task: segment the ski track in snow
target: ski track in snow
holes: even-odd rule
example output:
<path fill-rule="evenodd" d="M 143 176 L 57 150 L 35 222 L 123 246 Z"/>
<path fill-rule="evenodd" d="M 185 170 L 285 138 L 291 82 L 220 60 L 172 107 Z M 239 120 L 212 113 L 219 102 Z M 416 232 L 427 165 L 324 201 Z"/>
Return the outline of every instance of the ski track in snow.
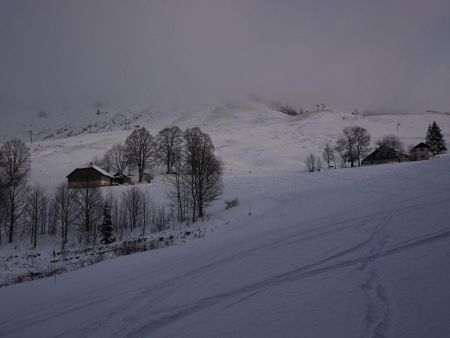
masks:
<path fill-rule="evenodd" d="M 340 316 L 340 320 L 348 320 L 347 326 L 354 326 L 357 319 L 361 319 L 361 329 L 355 337 L 374 338 L 396 337 L 398 302 L 390 275 L 386 273 L 385 260 L 428 247 L 433 255 L 433 245 L 450 241 L 450 230 L 443 219 L 438 220 L 441 224 L 424 224 L 411 232 L 400 220 L 418 209 L 424 214 L 447 209 L 450 202 L 448 191 L 437 184 L 436 174 L 448 188 L 448 158 L 440 166 L 438 161 L 341 170 L 301 175 L 302 159 L 309 153 L 320 154 L 325 143 L 334 141 L 344 126 L 356 124 L 366 127 L 375 139 L 387 133 L 387 127 L 402 121 L 401 139 L 413 143 L 422 141 L 424 129 L 431 119 L 438 118 L 445 132 L 450 124 L 447 116 L 424 115 L 399 117 L 362 118 L 357 121 L 344 120 L 345 113 L 320 113 L 316 117 L 302 121 L 289 118 L 269 109 L 262 112 L 233 110 L 215 111 L 202 114 L 182 112 L 173 119 L 158 120 L 146 115 L 136 123 L 149 126 L 155 132 L 171 122 L 185 128 L 200 125 L 212 136 L 221 157 L 227 160 L 227 168 L 233 169 L 226 186 L 227 198 L 240 197 L 241 216 L 214 208 L 211 215 L 222 223 L 224 237 L 230 243 L 228 231 L 243 234 L 248 241 L 230 247 L 230 251 L 210 249 L 207 258 L 192 255 L 199 261 L 186 262 L 184 267 L 171 260 L 130 270 L 130 275 L 114 275 L 112 280 L 99 276 L 96 265 L 86 269 L 86 275 L 103 281 L 64 293 L 51 294 L 42 301 L 28 303 L 25 295 L 11 305 L 11 310 L 2 312 L 2 297 L 0 297 L 0 336 L 23 337 L 31 332 L 37 336 L 78 337 L 137 337 L 160 336 L 180 323 L 201 314 L 212 316 L 236 311 L 281 286 L 285 289 L 299 281 L 305 282 L 302 287 L 335 276 L 344 271 L 352 274 L 347 281 L 361 300 L 361 318 Z M 101 154 L 113 143 L 124 140 L 129 131 L 116 131 L 39 142 L 33 158 L 35 180 L 49 186 L 64 178 L 67 172 L 96 154 Z M 263 266 L 261 275 L 230 278 L 230 284 L 214 281 L 215 274 L 235 266 L 242 268 L 246 263 L 249 269 L 258 264 Z M 209 278 L 218 284 L 187 297 L 176 292 L 189 292 Z M 311 254 L 305 258 L 284 261 L 285 254 Z M 236 225 L 245 228 L 247 222 L 254 226 L 252 234 L 240 233 Z M 274 256 L 276 261 L 268 272 L 264 270 L 264 261 Z M 22 289 L 18 286 L 0 290 L 0 294 Z M 98 268 L 105 266 L 120 268 L 115 262 L 104 262 Z M 312 210 L 300 207 L 311 198 L 317 202 L 307 204 Z M 343 209 L 333 208 L 334 199 L 347 200 L 335 202 Z M 72 274 L 68 273 L 64 282 L 69 285 Z M 322 214 L 322 208 L 327 209 L 329 203 L 332 211 Z M 159 253 L 151 253 L 152 257 L 165 257 Z M 320 295 L 312 295 L 314 301 L 320 301 Z M 253 215 L 245 216 L 248 207 Z M 328 323 L 328 317 L 317 319 Z M 49 168 L 48 163 L 61 164 Z M 254 225 L 264 224 L 261 230 Z M 167 271 L 166 264 L 175 271 Z M 46 284 L 37 282 L 36 288 Z M 404 262 L 397 260 L 396 267 Z M 434 170 L 428 175 L 428 167 Z M 61 322 L 60 326 L 47 333 Z"/>
<path fill-rule="evenodd" d="M 54 303 L 41 304 L 39 308 L 30 309 L 28 315 L 17 317 L 18 313 L 12 313 L 10 317 L 4 318 L 0 334 L 5 335 L 33 325 L 63 316 L 113 299 L 124 300 L 118 306 L 89 320 L 83 327 L 74 327 L 60 334 L 60 336 L 79 336 L 90 335 L 97 330 L 101 330 L 107 321 L 113 321 L 116 316 L 120 316 L 123 320 L 127 321 L 132 330 L 128 332 L 121 330 L 117 332 L 117 336 L 125 335 L 132 337 L 146 336 L 170 324 L 220 303 L 225 303 L 230 300 L 237 299 L 224 307 L 232 307 L 260 293 L 280 284 L 317 276 L 340 269 L 354 267 L 366 275 L 366 281 L 361 287 L 367 299 L 367 329 L 363 337 L 388 337 L 390 304 L 386 288 L 380 281 L 376 261 L 380 258 L 450 238 L 450 230 L 436 232 L 403 242 L 385 249 L 389 236 L 385 231 L 393 212 L 389 212 L 379 218 L 368 238 L 347 249 L 343 250 L 312 263 L 258 282 L 200 299 L 195 302 L 167 308 L 161 308 L 151 311 L 142 309 L 152 309 L 151 304 L 157 303 L 159 298 L 164 298 L 164 293 L 153 299 L 145 297 L 152 290 L 145 288 L 133 289 L 100 297 L 94 291 L 88 292 L 83 295 L 76 295 Z M 276 243 L 272 246 L 264 246 L 229 256 L 192 271 L 192 275 L 203 272 L 204 270 L 243 256 L 257 254 L 262 250 L 276 249 L 281 245 L 287 245 L 294 244 L 312 237 L 299 236 L 296 243 L 292 238 L 286 242 Z M 166 289 L 168 294 L 179 285 L 185 282 L 177 277 L 159 284 L 159 288 Z M 368 250 L 367 254 L 353 258 L 340 260 L 344 257 L 364 249 Z M 140 309 L 138 318 L 132 315 L 136 308 Z M 115 283 L 105 287 L 109 289 L 114 289 Z M 344 227 L 334 231 L 345 231 L 349 227 Z M 141 318 L 145 318 L 145 323 L 141 323 Z M 188 274 L 181 278 L 189 278 Z M 408 210 L 410 205 L 403 209 Z M 322 235 L 329 233 L 325 231 Z"/>

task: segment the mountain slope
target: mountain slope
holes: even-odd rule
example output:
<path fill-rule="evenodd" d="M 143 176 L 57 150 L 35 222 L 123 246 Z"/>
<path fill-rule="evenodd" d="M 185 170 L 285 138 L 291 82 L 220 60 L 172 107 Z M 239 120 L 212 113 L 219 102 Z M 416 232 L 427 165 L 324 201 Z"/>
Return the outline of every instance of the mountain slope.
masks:
<path fill-rule="evenodd" d="M 0 336 L 11 337 L 40 336 L 144 337 L 153 336 L 189 337 L 226 336 L 267 337 L 279 336 L 308 337 L 446 337 L 450 327 L 448 320 L 450 271 L 450 229 L 448 225 L 450 196 L 449 157 L 430 161 L 306 174 L 262 175 L 254 174 L 226 176 L 227 195 L 240 197 L 240 207 L 225 211 L 220 203 L 212 207 L 210 222 L 221 226 L 204 240 L 194 241 L 182 246 L 123 257 L 49 279 L 40 280 L 0 289 Z"/>
<path fill-rule="evenodd" d="M 366 128 L 372 136 L 372 146 L 379 137 L 388 134 L 396 134 L 406 147 L 424 141 L 427 126 L 434 120 L 439 123 L 447 140 L 450 139 L 450 117 L 444 114 L 428 113 L 404 115 L 363 115 L 354 120 L 352 114 L 333 110 L 307 114 L 303 116 L 290 116 L 271 109 L 262 104 L 252 104 L 247 106 L 237 107 L 226 106 L 222 107 L 215 106 L 164 111 L 142 111 L 138 114 L 128 116 L 126 124 L 119 124 L 111 127 L 108 115 L 97 117 L 99 125 L 107 124 L 109 127 L 105 129 L 84 130 L 82 134 L 70 137 L 58 136 L 52 139 L 34 141 L 32 145 L 32 179 L 44 185 L 53 186 L 65 180 L 65 176 L 75 168 L 87 164 L 96 155 L 100 156 L 115 143 L 123 142 L 136 126 L 146 126 L 153 135 L 166 126 L 177 125 L 183 129 L 199 126 L 212 137 L 218 155 L 224 160 L 227 171 L 231 174 L 244 174 L 250 172 L 269 175 L 302 171 L 304 167 L 304 161 L 311 152 L 320 157 L 326 143 L 334 144 L 344 127 L 351 125 L 359 125 Z M 82 114 L 77 118 L 72 116 L 72 131 L 78 128 L 74 126 L 85 126 L 88 119 Z M 59 165 L 49 166 L 51 162 Z M 49 121 L 48 128 L 53 122 Z"/>

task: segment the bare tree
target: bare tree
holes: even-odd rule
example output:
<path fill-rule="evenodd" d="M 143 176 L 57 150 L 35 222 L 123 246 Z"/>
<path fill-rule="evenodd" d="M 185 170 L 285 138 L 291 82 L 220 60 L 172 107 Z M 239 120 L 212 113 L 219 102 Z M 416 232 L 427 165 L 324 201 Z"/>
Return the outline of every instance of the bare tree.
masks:
<path fill-rule="evenodd" d="M 2 229 L 5 225 L 6 221 L 6 213 L 5 215 L 6 210 L 6 206 L 5 189 L 1 180 L 2 179 L 0 176 L 0 246 L 2 243 Z"/>
<path fill-rule="evenodd" d="M 186 176 L 187 171 L 184 160 L 181 156 L 175 161 L 174 170 L 172 174 L 166 178 L 166 182 L 168 186 L 168 190 L 167 191 L 169 200 L 176 206 L 177 213 L 177 217 L 178 221 L 183 222 L 188 219 L 185 217 L 190 213 L 191 200 L 191 196 L 192 196 L 189 192 L 189 187 L 187 183 Z"/>
<path fill-rule="evenodd" d="M 87 185 L 77 190 L 77 198 L 76 198 L 78 213 L 80 221 L 81 228 L 85 235 L 86 241 L 88 243 L 95 243 L 97 235 L 98 225 L 102 216 L 103 198 L 101 193 L 100 188 Z"/>
<path fill-rule="evenodd" d="M 160 232 L 166 229 L 168 225 L 169 219 L 169 218 L 166 212 L 165 205 L 158 205 L 155 203 L 153 203 L 153 207 L 152 222 L 157 231 Z"/>
<path fill-rule="evenodd" d="M 166 166 L 166 172 L 171 173 L 175 164 L 177 158 L 181 157 L 183 142 L 183 134 L 180 128 L 176 126 L 168 128 L 165 128 L 158 133 L 156 140 L 158 157 L 162 163 Z"/>
<path fill-rule="evenodd" d="M 108 172 L 112 172 L 111 171 L 113 168 L 114 161 L 113 160 L 112 155 L 110 151 L 106 151 L 102 158 L 100 163 L 99 166 L 104 169 Z"/>
<path fill-rule="evenodd" d="M 360 166 L 362 157 L 368 153 L 370 149 L 370 135 L 368 134 L 366 129 L 358 126 L 354 126 L 350 127 L 346 127 L 344 128 L 341 136 L 337 139 L 336 149 L 344 161 L 349 160 L 351 164 L 351 167 L 354 167 L 356 161 Z"/>
<path fill-rule="evenodd" d="M 61 224 L 62 249 L 64 249 L 66 244 L 67 244 L 69 227 L 73 222 L 75 218 L 76 214 L 76 190 L 72 189 L 69 189 L 66 183 L 63 183 L 57 187 L 55 194 L 55 204 L 57 212 L 57 216 Z"/>
<path fill-rule="evenodd" d="M 122 193 L 122 202 L 124 206 L 123 211 L 127 216 L 127 224 L 132 232 L 138 225 L 142 214 L 142 204 L 144 197 L 144 193 L 137 187 L 135 186 L 130 189 L 128 189 Z"/>
<path fill-rule="evenodd" d="M 319 155 L 318 157 L 317 155 L 316 160 L 316 169 L 317 171 L 321 171 L 322 167 L 322 161 Z"/>
<path fill-rule="evenodd" d="M 143 181 L 145 169 L 149 166 L 150 162 L 154 157 L 155 149 L 154 141 L 154 137 L 150 134 L 148 130 L 143 127 L 142 128 L 134 130 L 131 135 L 127 138 L 125 142 L 126 146 L 126 151 L 128 162 L 138 168 L 139 178 L 139 182 Z"/>
<path fill-rule="evenodd" d="M 185 160 L 186 178 L 191 194 L 193 202 L 192 222 L 196 222 L 197 217 L 204 217 L 204 210 L 210 203 L 218 198 L 222 193 L 223 186 L 222 182 L 223 162 L 214 155 L 214 146 L 209 135 L 201 131 L 199 127 L 187 129 L 184 135 L 185 143 Z"/>
<path fill-rule="evenodd" d="M 22 218 L 25 214 L 26 209 L 28 192 L 29 188 L 23 181 L 20 184 L 8 186 L 6 190 L 5 212 L 6 224 L 6 232 L 8 236 L 8 241 L 10 244 L 13 240 L 14 233 L 16 232 L 18 226 L 20 226 Z"/>
<path fill-rule="evenodd" d="M 377 139 L 376 145 L 380 147 L 384 147 L 389 148 L 397 152 L 402 153 L 404 152 L 403 144 L 397 136 L 391 134 L 381 137 L 378 141 Z"/>
<path fill-rule="evenodd" d="M 38 231 L 39 227 L 41 229 L 40 233 L 42 234 L 47 220 L 47 215 L 46 211 L 47 207 L 47 202 L 48 198 L 44 188 L 39 185 L 35 185 L 30 188 L 28 195 L 27 202 L 27 212 L 29 216 L 31 229 L 31 243 L 33 244 L 33 248 L 36 248 L 37 243 Z"/>
<path fill-rule="evenodd" d="M 385 135 L 376 142 L 376 144 L 382 153 L 383 158 L 395 159 L 399 157 L 399 153 L 404 153 L 404 149 L 402 144 L 400 140 L 397 136 L 393 135 Z"/>
<path fill-rule="evenodd" d="M 325 146 L 322 156 L 324 160 L 327 164 L 328 169 L 331 169 L 334 165 L 334 169 L 336 169 L 336 161 L 335 157 L 334 150 L 330 145 L 328 142 Z"/>
<path fill-rule="evenodd" d="M 361 160 L 369 153 L 370 149 L 370 142 L 371 138 L 370 135 L 365 128 L 358 126 L 353 126 L 352 129 L 355 141 L 355 143 L 356 157 L 358 162 L 358 166 L 361 166 Z"/>
<path fill-rule="evenodd" d="M 305 166 L 307 171 L 310 172 L 314 172 L 316 168 L 315 169 L 316 162 L 315 155 L 311 153 L 311 154 L 308 155 L 305 161 Z"/>
<path fill-rule="evenodd" d="M 125 172 L 128 167 L 128 162 L 126 154 L 126 148 L 124 145 L 120 144 L 115 144 L 108 152 L 112 162 L 111 166 L 113 171 L 121 173 L 125 173 Z"/>
<path fill-rule="evenodd" d="M 6 194 L 6 215 L 9 219 L 8 228 L 8 242 L 12 242 L 16 223 L 19 217 L 22 215 L 26 189 L 24 180 L 30 169 L 30 154 L 29 150 L 23 142 L 18 140 L 11 140 L 3 144 L 0 148 L 0 175 L 4 183 Z"/>
<path fill-rule="evenodd" d="M 354 127 L 347 127 L 343 129 L 343 134 L 338 139 L 336 145 L 336 149 L 339 153 L 344 162 L 350 161 L 351 167 L 355 167 L 354 166 L 356 155 L 356 144 L 355 146 L 356 141 L 353 134 L 352 129 Z"/>
<path fill-rule="evenodd" d="M 6 227 L 6 218 L 7 220 L 6 213 L 6 186 L 1 170 L 0 172 L 0 246 L 2 243 L 2 228 Z M 0 156 L 1 158 L 2 154 L 0 151 Z"/>

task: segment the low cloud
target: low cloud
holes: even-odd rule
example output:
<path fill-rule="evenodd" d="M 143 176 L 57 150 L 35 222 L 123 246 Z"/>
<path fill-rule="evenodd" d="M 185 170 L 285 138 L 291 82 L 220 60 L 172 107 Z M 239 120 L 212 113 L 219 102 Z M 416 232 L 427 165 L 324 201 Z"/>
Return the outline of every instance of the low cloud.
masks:
<path fill-rule="evenodd" d="M 201 103 L 245 97 L 250 93 L 305 107 L 321 102 L 343 108 L 358 107 L 368 109 L 389 108 L 408 111 L 422 111 L 426 109 L 450 110 L 450 44 L 447 39 L 450 28 L 450 2 L 437 0 L 423 1 L 324 1 L 217 0 L 131 1 L 17 1 L 7 0 L 0 3 L 0 88 L 0 115 L 16 106 L 38 107 L 59 106 L 95 102 L 166 104 Z"/>

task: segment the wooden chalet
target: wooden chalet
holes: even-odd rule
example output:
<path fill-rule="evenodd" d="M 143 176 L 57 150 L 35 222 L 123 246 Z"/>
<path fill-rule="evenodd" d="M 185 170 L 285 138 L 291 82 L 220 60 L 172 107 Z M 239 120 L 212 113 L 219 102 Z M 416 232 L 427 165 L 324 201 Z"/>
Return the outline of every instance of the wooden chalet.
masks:
<path fill-rule="evenodd" d="M 390 148 L 382 146 L 376 149 L 370 154 L 365 158 L 361 161 L 362 166 L 381 164 L 410 161 L 410 157 L 407 155 Z"/>
<path fill-rule="evenodd" d="M 74 170 L 67 176 L 68 182 L 68 187 L 72 188 L 95 187 L 110 186 L 114 183 L 114 177 L 108 172 L 92 163 L 88 167 L 82 168 L 78 168 Z"/>
<path fill-rule="evenodd" d="M 430 157 L 430 147 L 427 143 L 421 142 L 412 148 L 411 153 L 411 158 L 413 161 L 424 160 L 428 160 Z"/>

